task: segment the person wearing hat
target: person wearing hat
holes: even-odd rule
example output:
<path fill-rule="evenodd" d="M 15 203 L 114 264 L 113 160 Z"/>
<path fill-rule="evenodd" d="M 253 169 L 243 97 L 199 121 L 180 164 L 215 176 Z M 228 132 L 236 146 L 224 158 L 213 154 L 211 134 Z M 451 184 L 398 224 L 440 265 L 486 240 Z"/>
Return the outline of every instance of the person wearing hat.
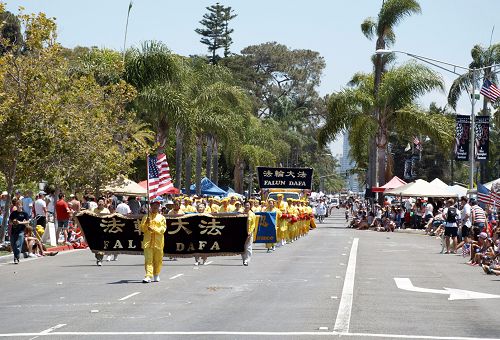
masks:
<path fill-rule="evenodd" d="M 187 196 L 184 200 L 185 204 L 184 213 L 196 213 L 196 209 L 192 204 L 192 199 L 188 197 Z"/>
<path fill-rule="evenodd" d="M 286 243 L 288 226 L 286 220 L 282 218 L 280 218 L 277 222 L 277 226 L 278 226 L 277 230 L 278 234 L 277 235 L 277 239 L 278 245 L 284 246 Z M 288 204 L 285 202 L 283 198 L 283 194 L 278 194 L 277 196 L 277 200 L 275 203 L 276 208 L 280 210 L 282 217 L 282 215 L 287 213 Z"/>
<path fill-rule="evenodd" d="M 229 198 L 225 198 L 221 200 L 221 205 L 219 208 L 218 214 L 219 213 L 228 213 L 234 211 L 234 205 L 232 210 L 230 206 L 229 205 Z"/>
<path fill-rule="evenodd" d="M 213 201 L 215 201 L 213 197 L 209 197 L 208 200 L 208 204 L 206 207 L 205 212 L 210 213 L 217 213 L 219 210 L 219 206 Z"/>
<path fill-rule="evenodd" d="M 160 207 L 163 199 L 159 196 L 150 201 L 150 213 L 144 216 L 141 222 L 141 229 L 143 233 L 143 242 L 142 246 L 144 251 L 145 263 L 145 276 L 142 282 L 145 283 L 150 283 L 151 281 L 158 282 L 160 281 L 160 274 L 162 266 L 164 242 L 164 234 L 166 230 L 166 219 L 160 212 Z"/>
<path fill-rule="evenodd" d="M 237 201 L 235 196 L 231 196 L 229 199 L 229 201 L 228 208 L 230 212 L 235 212 L 236 210 L 235 205 L 236 201 Z"/>

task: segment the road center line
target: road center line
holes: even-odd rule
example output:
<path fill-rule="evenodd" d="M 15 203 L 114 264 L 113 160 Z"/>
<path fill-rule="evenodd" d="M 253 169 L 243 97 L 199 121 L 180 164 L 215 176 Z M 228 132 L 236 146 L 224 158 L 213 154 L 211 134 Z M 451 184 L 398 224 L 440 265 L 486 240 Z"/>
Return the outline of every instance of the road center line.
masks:
<path fill-rule="evenodd" d="M 359 238 L 354 238 L 351 249 L 344 281 L 342 293 L 337 316 L 334 328 L 334 332 L 346 333 L 349 331 L 349 327 L 352 309 L 353 293 L 355 274 L 356 263 L 357 253 Z"/>
<path fill-rule="evenodd" d="M 135 292 L 133 293 L 128 295 L 118 300 L 119 301 L 123 301 L 127 299 L 136 295 L 140 294 L 140 292 Z"/>
<path fill-rule="evenodd" d="M 171 280 L 175 279 L 184 275 L 185 274 L 180 273 L 182 274 L 178 274 L 169 278 Z"/>

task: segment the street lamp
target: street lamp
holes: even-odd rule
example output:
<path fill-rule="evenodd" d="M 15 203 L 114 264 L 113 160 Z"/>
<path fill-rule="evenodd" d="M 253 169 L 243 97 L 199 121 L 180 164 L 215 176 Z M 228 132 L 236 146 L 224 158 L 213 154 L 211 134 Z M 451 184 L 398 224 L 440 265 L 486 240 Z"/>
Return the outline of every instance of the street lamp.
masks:
<path fill-rule="evenodd" d="M 384 49 L 379 49 L 374 52 L 378 55 L 383 55 L 393 53 L 399 53 L 404 54 L 413 58 L 432 65 L 436 67 L 460 76 L 461 74 L 457 72 L 457 69 L 465 70 L 467 72 L 471 72 L 472 76 L 472 87 L 471 106 L 471 110 L 470 155 L 470 174 L 469 183 L 470 189 L 473 189 L 474 181 L 474 167 L 475 157 L 474 153 L 475 133 L 475 105 L 476 99 L 475 97 L 476 83 L 479 79 L 477 74 L 482 70 L 500 65 L 500 64 L 496 64 L 485 67 L 477 68 L 472 68 L 461 66 L 435 59 L 426 57 L 403 51 Z M 440 65 L 446 65 L 454 68 L 452 70 L 448 69 Z"/>

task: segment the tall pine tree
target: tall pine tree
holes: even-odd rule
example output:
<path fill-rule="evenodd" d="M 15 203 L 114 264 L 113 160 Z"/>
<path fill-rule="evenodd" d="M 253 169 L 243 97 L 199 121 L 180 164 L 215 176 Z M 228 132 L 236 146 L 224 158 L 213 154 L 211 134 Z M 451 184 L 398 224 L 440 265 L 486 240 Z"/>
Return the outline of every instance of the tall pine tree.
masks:
<path fill-rule="evenodd" d="M 207 45 L 208 51 L 211 55 L 208 56 L 210 63 L 216 64 L 221 57 L 216 53 L 221 47 L 224 51 L 224 57 L 227 57 L 230 53 L 229 47 L 232 43 L 232 39 L 230 35 L 235 31 L 229 28 L 229 21 L 238 16 L 232 12 L 234 12 L 231 7 L 225 7 L 216 2 L 216 4 L 205 8 L 209 11 L 205 14 L 200 22 L 205 27 L 195 29 L 195 32 L 202 36 L 200 42 Z"/>

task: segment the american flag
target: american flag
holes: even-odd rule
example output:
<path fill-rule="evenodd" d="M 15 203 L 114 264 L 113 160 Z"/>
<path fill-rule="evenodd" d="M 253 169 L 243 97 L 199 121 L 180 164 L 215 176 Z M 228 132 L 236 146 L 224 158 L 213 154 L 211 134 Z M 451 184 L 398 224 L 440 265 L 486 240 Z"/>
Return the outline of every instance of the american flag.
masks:
<path fill-rule="evenodd" d="M 500 206 L 500 202 L 498 199 L 498 193 L 491 193 L 484 185 L 478 184 L 477 191 L 477 197 L 478 201 L 484 204 L 491 205 L 496 204 L 494 205 Z"/>
<path fill-rule="evenodd" d="M 500 99 L 500 89 L 497 88 L 496 85 L 487 79 L 485 79 L 482 87 L 480 91 L 480 95 L 481 94 L 489 99 L 493 102 L 495 102 L 499 97 Z"/>
<path fill-rule="evenodd" d="M 148 175 L 149 195 L 149 199 L 153 198 L 166 193 L 173 185 L 170 175 L 169 166 L 167 162 L 165 154 L 159 154 L 156 156 L 148 156 Z"/>

